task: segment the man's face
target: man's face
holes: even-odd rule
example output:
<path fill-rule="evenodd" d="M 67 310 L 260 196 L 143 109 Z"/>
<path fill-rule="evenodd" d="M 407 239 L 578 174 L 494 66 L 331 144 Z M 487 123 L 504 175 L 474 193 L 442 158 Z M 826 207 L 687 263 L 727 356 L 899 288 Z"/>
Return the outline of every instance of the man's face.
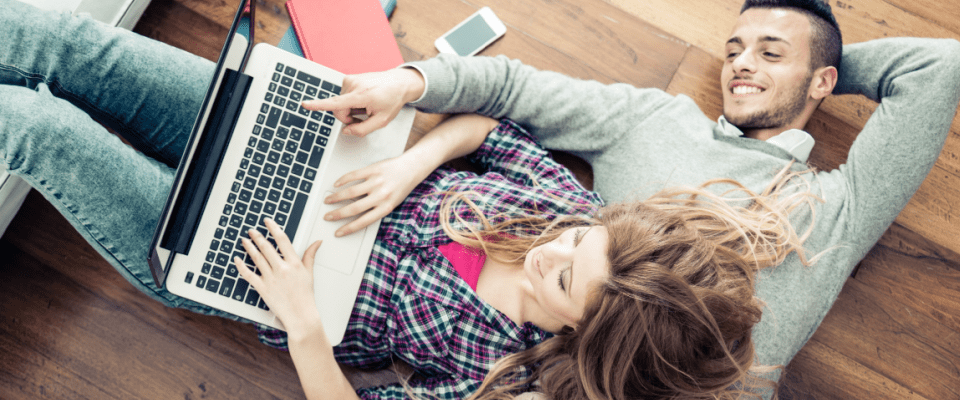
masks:
<path fill-rule="evenodd" d="M 721 81 L 725 117 L 731 123 L 742 129 L 759 129 L 784 127 L 794 121 L 803 111 L 809 98 L 809 88 L 812 77 L 810 65 L 810 44 L 811 28 L 809 20 L 804 15 L 790 10 L 771 8 L 751 8 L 741 15 L 725 47 L 726 56 L 721 75 Z"/>

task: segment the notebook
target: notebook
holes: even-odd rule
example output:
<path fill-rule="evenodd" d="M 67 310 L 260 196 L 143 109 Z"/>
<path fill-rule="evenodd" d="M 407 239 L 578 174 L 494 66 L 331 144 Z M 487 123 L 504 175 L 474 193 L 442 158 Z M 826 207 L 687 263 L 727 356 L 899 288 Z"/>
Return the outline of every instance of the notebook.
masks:
<path fill-rule="evenodd" d="M 362 138 L 340 136 L 341 124 L 330 113 L 305 110 L 299 103 L 305 100 L 340 95 L 344 74 L 264 43 L 254 46 L 237 32 L 246 1 L 241 1 L 183 158 L 154 237 L 149 260 L 156 283 L 174 294 L 253 321 L 284 330 L 283 326 L 251 286 L 239 276 L 238 267 L 255 269 L 239 241 L 251 227 L 267 233 L 262 221 L 268 216 L 283 226 L 299 255 L 315 240 L 323 240 L 314 265 L 315 297 L 328 337 L 333 345 L 341 341 L 374 243 L 379 221 L 356 233 L 335 239 L 333 231 L 350 221 L 326 222 L 322 215 L 345 204 L 325 205 L 322 199 L 334 191 L 333 184 L 342 174 L 402 153 L 413 122 L 414 110 L 407 107 L 386 127 Z M 245 265 L 234 265 L 234 255 L 246 259 Z M 255 7 L 251 7 L 251 26 L 255 26 Z"/>
<path fill-rule="evenodd" d="M 305 57 L 313 61 L 347 74 L 355 74 L 374 71 L 381 71 L 395 67 L 403 62 L 399 49 L 394 40 L 385 40 L 386 37 L 393 38 L 393 34 L 383 7 L 378 0 L 288 0 L 286 6 Z M 344 43 L 357 43 L 346 47 Z"/>

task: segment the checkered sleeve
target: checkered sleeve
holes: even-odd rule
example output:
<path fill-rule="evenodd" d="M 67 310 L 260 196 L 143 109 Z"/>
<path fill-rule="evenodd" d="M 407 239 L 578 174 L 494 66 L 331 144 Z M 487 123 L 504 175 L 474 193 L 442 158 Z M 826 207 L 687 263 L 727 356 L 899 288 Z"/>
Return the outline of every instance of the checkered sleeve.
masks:
<path fill-rule="evenodd" d="M 491 131 L 479 149 L 468 157 L 470 161 L 481 166 L 484 170 L 499 173 L 512 182 L 520 185 L 532 187 L 538 186 L 551 191 L 569 191 L 582 192 L 587 191 L 569 170 L 552 159 L 550 155 L 536 140 L 531 134 L 512 121 L 505 119 Z"/>
<path fill-rule="evenodd" d="M 419 375 L 415 375 L 406 382 L 406 387 L 401 383 L 397 383 L 360 389 L 356 392 L 362 400 L 386 399 L 463 399 L 467 398 L 477 390 L 481 382 L 465 378 L 456 379 L 448 375 L 424 377 Z"/>

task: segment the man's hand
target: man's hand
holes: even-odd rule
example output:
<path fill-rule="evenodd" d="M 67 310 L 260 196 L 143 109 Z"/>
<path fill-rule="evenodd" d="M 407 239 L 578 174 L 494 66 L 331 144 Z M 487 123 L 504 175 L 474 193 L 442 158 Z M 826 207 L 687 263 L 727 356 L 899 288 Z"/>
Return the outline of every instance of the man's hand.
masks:
<path fill-rule="evenodd" d="M 304 108 L 315 111 L 332 111 L 335 117 L 345 124 L 343 134 L 362 137 L 389 124 L 396 116 L 404 105 L 419 98 L 423 93 L 425 84 L 423 78 L 418 71 L 412 68 L 398 68 L 386 71 L 345 76 L 341 96 L 302 102 Z M 364 119 L 354 117 L 363 114 L 368 116 Z"/>

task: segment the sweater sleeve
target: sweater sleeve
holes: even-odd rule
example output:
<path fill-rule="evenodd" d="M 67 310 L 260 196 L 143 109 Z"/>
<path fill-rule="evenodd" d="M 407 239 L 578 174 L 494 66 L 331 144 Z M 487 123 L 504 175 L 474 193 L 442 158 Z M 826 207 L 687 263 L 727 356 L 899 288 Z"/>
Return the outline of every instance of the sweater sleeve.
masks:
<path fill-rule="evenodd" d="M 880 103 L 852 145 L 845 164 L 823 176 L 827 179 L 840 179 L 846 191 L 841 212 L 845 213 L 847 224 L 842 234 L 851 239 L 858 239 L 858 250 L 866 252 L 893 221 L 919 187 L 935 163 L 943 146 L 960 99 L 960 42 L 950 39 L 930 39 L 899 38 L 877 40 L 845 46 L 836 94 L 861 94 Z"/>
<path fill-rule="evenodd" d="M 641 89 L 622 83 L 608 85 L 595 81 L 584 81 L 551 71 L 541 71 L 506 57 L 462 57 L 443 54 L 435 58 L 406 64 L 419 70 L 427 82 L 425 94 L 412 105 L 426 112 L 451 113 L 475 112 L 498 119 L 508 118 L 517 122 L 535 136 L 548 148 L 576 152 L 601 152 L 617 145 L 624 135 L 635 133 L 634 127 L 674 98 L 660 89 Z"/>

